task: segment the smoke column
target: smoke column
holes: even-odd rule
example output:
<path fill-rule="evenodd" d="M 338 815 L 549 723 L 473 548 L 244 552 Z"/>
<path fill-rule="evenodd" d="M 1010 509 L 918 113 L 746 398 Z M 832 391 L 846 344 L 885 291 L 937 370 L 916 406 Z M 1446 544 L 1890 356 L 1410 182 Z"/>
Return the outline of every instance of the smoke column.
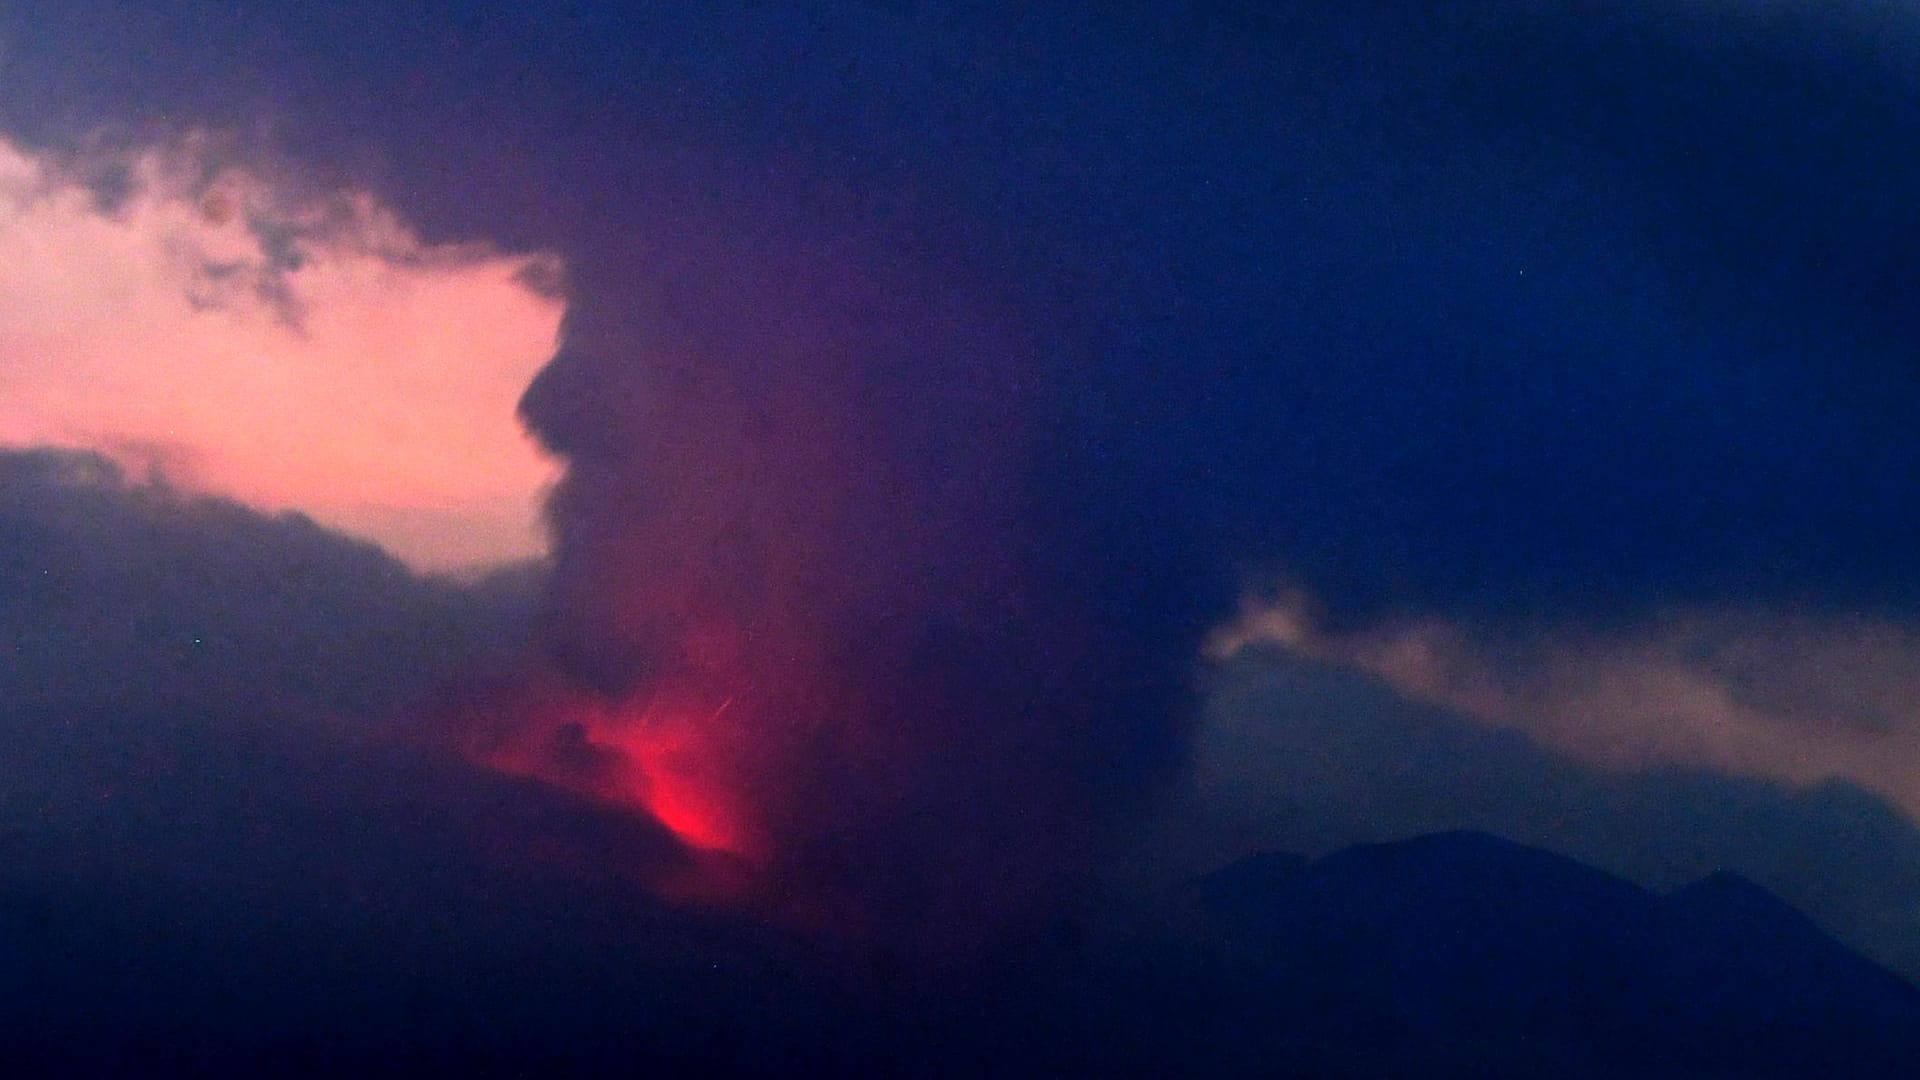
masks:
<path fill-rule="evenodd" d="M 1059 364 L 1015 303 L 990 296 L 971 273 L 920 255 L 926 238 L 898 234 L 846 243 L 815 223 L 729 206 L 703 214 L 660 214 L 642 252 L 609 265 L 575 265 L 562 349 L 521 403 L 528 425 L 568 466 L 549 508 L 557 551 L 546 620 L 552 670 L 494 730 L 485 753 L 494 764 L 641 809 L 678 836 L 690 859 L 651 876 L 667 896 L 748 906 L 809 931 L 928 955 L 961 952 L 1058 909 L 1105 834 L 1178 758 L 1180 689 L 1199 622 L 1173 619 L 1136 586 L 1140 560 L 1083 511 L 1092 494 L 1058 416 Z"/>

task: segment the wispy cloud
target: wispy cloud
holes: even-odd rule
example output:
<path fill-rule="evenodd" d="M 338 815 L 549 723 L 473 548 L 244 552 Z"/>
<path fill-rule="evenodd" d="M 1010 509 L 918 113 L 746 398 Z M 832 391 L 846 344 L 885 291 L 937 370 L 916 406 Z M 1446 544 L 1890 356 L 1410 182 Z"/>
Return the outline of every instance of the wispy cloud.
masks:
<path fill-rule="evenodd" d="M 1209 651 L 1218 659 L 1265 646 L 1374 673 L 1408 697 L 1441 705 L 1494 726 L 1517 729 L 1589 763 L 1620 768 L 1694 764 L 1803 786 L 1839 778 L 1878 792 L 1920 819 L 1920 634 L 1916 626 L 1886 616 L 1757 605 L 1682 608 L 1613 626 L 1481 627 L 1437 617 L 1408 617 L 1354 629 L 1340 629 L 1318 616 L 1311 595 L 1295 590 L 1253 602 L 1214 635 Z"/>

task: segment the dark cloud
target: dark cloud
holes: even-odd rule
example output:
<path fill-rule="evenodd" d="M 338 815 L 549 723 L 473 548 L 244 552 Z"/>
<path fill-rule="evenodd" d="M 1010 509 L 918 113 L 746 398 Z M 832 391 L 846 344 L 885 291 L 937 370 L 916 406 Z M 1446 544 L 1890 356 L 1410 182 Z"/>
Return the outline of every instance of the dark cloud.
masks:
<path fill-rule="evenodd" d="M 135 14 L 76 3 L 17 17 L 9 126 L 42 132 L 152 110 L 252 129 L 263 114 L 297 153 L 386 184 L 411 216 L 439 230 L 557 248 L 591 272 L 577 284 L 581 305 L 618 307 L 649 277 L 673 225 L 752 198 L 730 258 L 754 262 L 753 229 L 874 244 L 999 294 L 1039 337 L 1030 383 L 1046 401 L 1062 500 L 1133 532 L 1148 567 L 1190 591 L 1212 557 L 1273 560 L 1307 577 L 1344 613 L 1411 605 L 1477 610 L 1635 607 L 1673 596 L 1771 594 L 1869 604 L 1910 601 L 1911 366 L 1912 162 L 1911 30 L 1898 14 L 1647 4 L 1575 12 L 1477 4 L 1440 13 L 1307 6 L 1272 13 L 1226 4 L 1155 10 L 1057 5 L 1019 15 L 937 5 L 805 15 L 751 4 L 633 15 L 568 4 L 443 22 L 382 4 L 378 15 L 211 11 Z M 73 83 L 77 54 L 110 59 L 117 40 L 202 63 L 130 64 L 119 83 Z"/>
<path fill-rule="evenodd" d="M 0 450 L 0 669 L 0 689 L 18 708 L 125 714 L 149 709 L 290 717 L 306 722 L 385 719 L 460 669 L 518 650 L 525 638 L 533 588 L 506 571 L 490 584 L 470 589 L 415 575 L 382 550 L 326 531 L 297 513 L 268 517 L 229 501 L 180 493 L 158 479 L 132 480 L 101 455 L 62 449 Z"/>

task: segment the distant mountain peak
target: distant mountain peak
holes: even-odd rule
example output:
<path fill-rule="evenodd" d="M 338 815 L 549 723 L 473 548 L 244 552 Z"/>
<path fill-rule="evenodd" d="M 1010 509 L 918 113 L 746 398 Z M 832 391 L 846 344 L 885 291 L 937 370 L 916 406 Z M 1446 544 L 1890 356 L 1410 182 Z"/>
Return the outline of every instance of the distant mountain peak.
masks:
<path fill-rule="evenodd" d="M 1678 896 L 1687 894 L 1736 895 L 1766 900 L 1784 906 L 1788 906 L 1774 894 L 1741 874 L 1727 869 L 1716 869 L 1700 879 L 1675 891 L 1673 895 Z"/>
<path fill-rule="evenodd" d="M 1703 947 L 1713 940 L 1730 949 L 1746 950 L 1761 942 L 1780 953 L 1871 974 L 1865 977 L 1897 984 L 1903 995 L 1917 992 L 1905 978 L 1844 947 L 1809 916 L 1760 885 L 1736 873 L 1722 869 L 1671 893 L 1663 902 L 1662 911 Z"/>
<path fill-rule="evenodd" d="M 1701 932 L 1713 933 L 1733 924 L 1751 932 L 1764 931 L 1772 940 L 1785 940 L 1790 937 L 1823 945 L 1831 943 L 1831 936 L 1811 918 L 1773 893 L 1745 877 L 1731 871 L 1721 869 L 1668 895 L 1663 906 L 1670 915 L 1699 923 Z"/>
<path fill-rule="evenodd" d="M 1303 855 L 1287 852 L 1261 852 L 1246 856 L 1222 868 L 1189 881 L 1183 890 L 1183 899 L 1209 911 L 1219 911 L 1234 908 L 1243 903 L 1259 904 L 1264 898 L 1276 895 L 1290 882 L 1308 868 L 1310 860 Z"/>
<path fill-rule="evenodd" d="M 1335 1045 L 1359 1030 L 1371 1056 L 1353 1059 L 1366 1075 L 1497 1073 L 1519 1075 L 1815 1075 L 1908 1076 L 1920 1050 L 1920 995 L 1891 973 L 1843 947 L 1804 915 L 1747 878 L 1721 871 L 1664 897 L 1573 859 L 1484 833 L 1461 831 L 1348 848 L 1315 860 L 1275 852 L 1251 856 L 1190 883 L 1179 953 L 1226 987 L 1208 1008 L 1234 1011 L 1249 1028 L 1294 1023 L 1286 1039 Z M 1496 1046 L 1511 1058 L 1488 1059 Z"/>

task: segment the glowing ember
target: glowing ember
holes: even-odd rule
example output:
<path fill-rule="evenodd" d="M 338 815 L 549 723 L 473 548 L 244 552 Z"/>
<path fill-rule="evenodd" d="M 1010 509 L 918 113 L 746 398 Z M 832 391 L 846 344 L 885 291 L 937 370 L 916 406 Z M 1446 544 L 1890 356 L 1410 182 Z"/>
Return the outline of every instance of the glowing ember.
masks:
<path fill-rule="evenodd" d="M 745 856 L 758 852 L 760 838 L 748 827 L 715 750 L 718 723 L 732 703 L 731 698 L 709 715 L 660 714 L 650 709 L 636 716 L 621 713 L 587 737 L 624 756 L 631 772 L 632 787 L 621 793 L 625 800 L 638 803 L 691 848 Z"/>
<path fill-rule="evenodd" d="M 534 778 L 647 814 L 675 836 L 693 857 L 693 870 L 682 868 L 656 875 L 655 888 L 676 899 L 719 900 L 736 893 L 754 868 L 768 859 L 768 837 L 755 807 L 747 800 L 733 698 L 711 707 L 657 696 L 644 703 L 607 703 L 574 692 L 545 702 L 512 733 L 478 755 L 493 768 Z"/>

